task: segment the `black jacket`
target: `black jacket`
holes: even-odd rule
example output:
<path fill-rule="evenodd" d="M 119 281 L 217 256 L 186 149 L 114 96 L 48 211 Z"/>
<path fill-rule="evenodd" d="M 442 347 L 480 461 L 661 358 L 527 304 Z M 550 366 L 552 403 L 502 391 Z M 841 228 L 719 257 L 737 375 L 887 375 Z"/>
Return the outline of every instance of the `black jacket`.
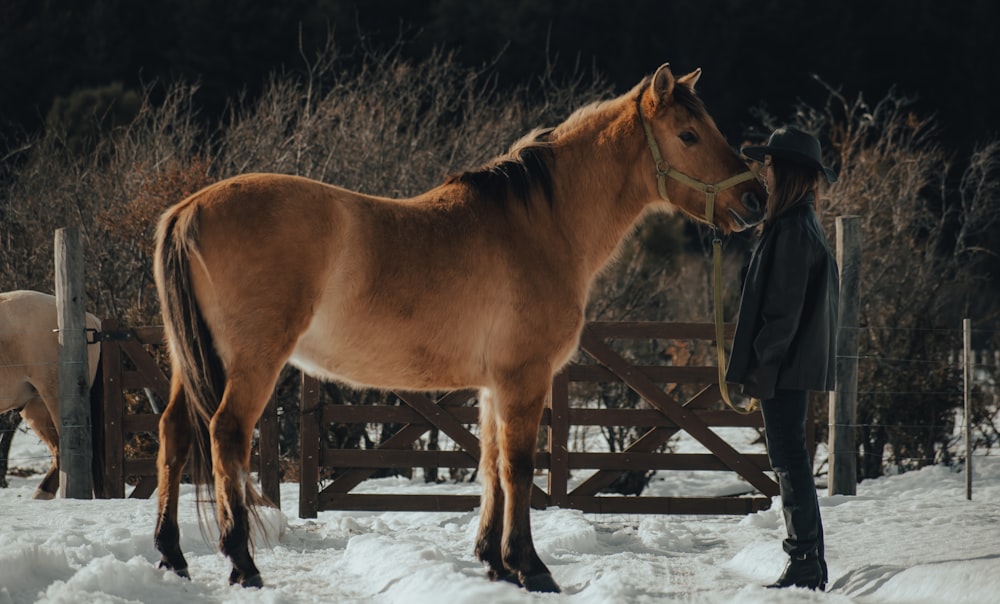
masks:
<path fill-rule="evenodd" d="M 744 394 L 762 399 L 773 398 L 776 389 L 831 391 L 835 388 L 836 336 L 839 296 L 839 280 L 837 267 L 814 209 L 814 198 L 810 195 L 765 227 L 754 251 L 746 273 L 730 360 L 726 375 L 727 382 L 742 384 Z"/>

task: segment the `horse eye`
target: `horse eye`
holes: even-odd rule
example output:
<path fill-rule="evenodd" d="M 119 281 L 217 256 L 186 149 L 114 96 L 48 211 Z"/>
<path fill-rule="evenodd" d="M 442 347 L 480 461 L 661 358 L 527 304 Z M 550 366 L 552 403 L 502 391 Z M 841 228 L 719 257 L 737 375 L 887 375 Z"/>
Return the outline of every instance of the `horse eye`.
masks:
<path fill-rule="evenodd" d="M 679 134 L 679 138 L 686 144 L 689 145 L 693 144 L 697 141 L 697 137 L 693 132 L 689 131 L 684 131 Z"/>

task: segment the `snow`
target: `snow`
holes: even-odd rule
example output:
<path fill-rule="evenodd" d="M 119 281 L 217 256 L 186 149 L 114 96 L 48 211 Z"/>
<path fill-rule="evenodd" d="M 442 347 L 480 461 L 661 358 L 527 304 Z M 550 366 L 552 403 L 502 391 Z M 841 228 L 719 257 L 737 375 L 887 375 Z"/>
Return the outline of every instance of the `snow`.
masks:
<path fill-rule="evenodd" d="M 366 602 L 419 604 L 564 602 L 573 603 L 648 603 L 675 600 L 698 603 L 829 602 L 887 603 L 996 602 L 1000 591 L 1000 456 L 975 457 L 972 502 L 965 498 L 965 474 L 941 465 L 859 484 L 857 496 L 821 496 L 831 582 L 825 594 L 800 589 L 768 590 L 761 586 L 780 575 L 785 559 L 780 544 L 785 532 L 777 498 L 769 510 L 746 516 L 598 515 L 563 509 L 532 510 L 532 524 L 536 547 L 563 590 L 562 594 L 532 594 L 506 583 L 490 583 L 472 552 L 478 513 L 321 511 L 317 519 L 298 519 L 298 485 L 282 484 L 283 511 L 268 509 L 261 512 L 266 535 L 257 534 L 256 559 L 266 584 L 262 590 L 228 586 L 229 564 L 200 534 L 192 487 L 182 487 L 180 520 L 183 548 L 189 562 L 191 581 L 158 569 L 152 538 L 156 500 L 31 500 L 41 475 L 10 479 L 12 487 L 0 490 L 0 604 L 28 602 L 163 603 L 237 602 L 256 603 Z M 659 473 L 647 494 L 666 495 L 689 489 L 739 490 L 739 480 L 710 473 Z M 366 482 L 365 490 L 399 493 L 478 493 L 478 485 L 429 485 L 400 478 Z M 31 459 L 40 472 L 47 467 L 47 452 L 31 433 L 18 433 L 11 454 L 12 466 Z"/>

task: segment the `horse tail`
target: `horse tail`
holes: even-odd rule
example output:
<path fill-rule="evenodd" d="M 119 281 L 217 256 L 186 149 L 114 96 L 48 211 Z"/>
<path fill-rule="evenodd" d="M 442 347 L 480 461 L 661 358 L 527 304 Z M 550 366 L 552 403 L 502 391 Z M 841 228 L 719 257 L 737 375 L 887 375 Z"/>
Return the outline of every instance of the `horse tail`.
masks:
<path fill-rule="evenodd" d="M 196 486 L 199 521 L 204 536 L 205 513 L 200 504 L 215 501 L 215 489 L 210 487 L 207 498 L 202 496 L 203 486 L 214 484 L 209 424 L 218 409 L 226 386 L 226 374 L 223 362 L 217 351 L 212 334 L 194 294 L 191 275 L 192 262 L 204 265 L 197 246 L 198 236 L 197 210 L 190 206 L 181 206 L 164 215 L 158 226 L 154 262 L 154 274 L 160 297 L 161 309 L 174 372 L 181 381 L 186 399 L 186 408 L 193 434 L 187 470 Z M 251 520 L 262 526 L 257 507 L 274 505 L 256 489 L 252 478 L 247 476 L 243 491 Z M 253 535 L 248 535 L 251 547 Z"/>
<path fill-rule="evenodd" d="M 158 227 L 154 267 L 154 273 L 159 293 L 165 332 L 169 347 L 175 379 L 180 379 L 186 399 L 186 407 L 193 431 L 192 448 L 187 467 L 193 481 L 199 487 L 213 483 L 209 424 L 219 406 L 226 381 L 223 364 L 216 351 L 213 339 L 194 294 L 191 276 L 191 261 L 198 261 L 197 241 L 198 229 L 196 212 L 188 206 L 174 209 L 164 216 Z"/>

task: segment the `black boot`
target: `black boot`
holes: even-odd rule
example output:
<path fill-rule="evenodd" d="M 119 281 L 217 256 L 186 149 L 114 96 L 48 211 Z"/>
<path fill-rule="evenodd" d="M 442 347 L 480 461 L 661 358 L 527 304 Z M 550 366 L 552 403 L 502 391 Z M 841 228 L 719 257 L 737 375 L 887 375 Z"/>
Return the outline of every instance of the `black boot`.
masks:
<path fill-rule="evenodd" d="M 799 558 L 791 557 L 782 574 L 775 583 L 765 586 L 769 588 L 804 587 L 813 590 L 818 589 L 822 592 L 825 588 L 825 579 L 822 565 L 818 557 L 814 555 Z"/>

